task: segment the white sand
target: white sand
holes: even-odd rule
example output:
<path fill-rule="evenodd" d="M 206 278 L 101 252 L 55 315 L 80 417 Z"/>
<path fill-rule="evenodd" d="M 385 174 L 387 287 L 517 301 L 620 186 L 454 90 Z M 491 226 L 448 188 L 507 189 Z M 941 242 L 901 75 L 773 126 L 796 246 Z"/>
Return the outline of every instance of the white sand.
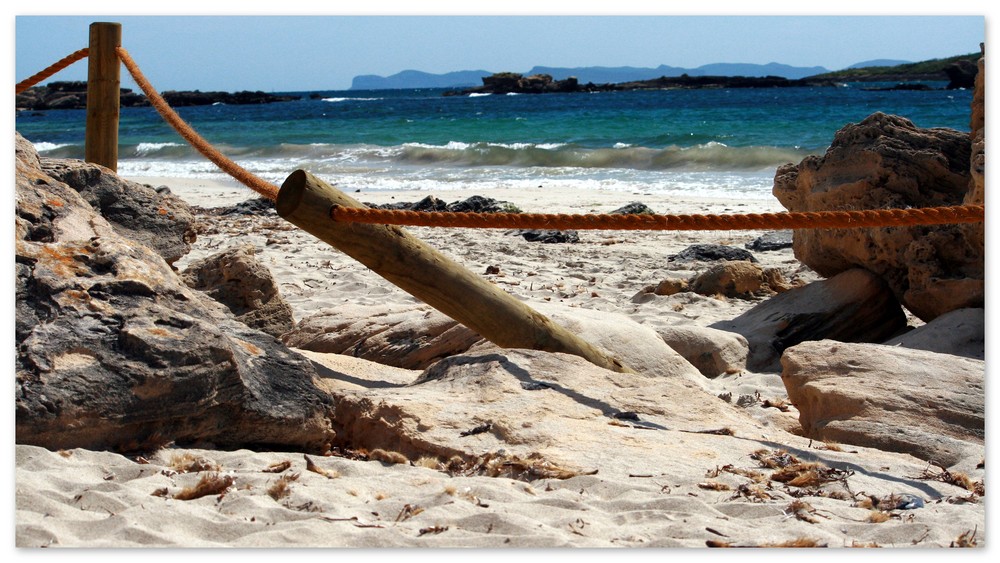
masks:
<path fill-rule="evenodd" d="M 985 507 L 980 504 L 931 503 L 919 510 L 898 512 L 889 522 L 866 523 L 870 510 L 832 499 L 806 498 L 817 511 L 808 522 L 785 511 L 792 498 L 779 503 L 728 502 L 734 491 L 707 491 L 696 486 L 716 461 L 734 457 L 734 452 L 704 452 L 710 442 L 691 439 L 707 459 L 696 473 L 683 463 L 651 469 L 635 461 L 643 476 L 606 472 L 563 480 L 547 479 L 529 483 L 502 478 L 458 477 L 423 467 L 310 456 L 319 465 L 340 475 L 332 479 L 307 470 L 303 453 L 164 449 L 143 464 L 114 453 L 73 450 L 58 453 L 28 446 L 16 446 L 16 542 L 17 546 L 108 547 L 404 547 L 602 547 L 625 546 L 704 547 L 707 538 L 748 545 L 804 537 L 832 547 L 875 544 L 882 547 L 947 546 L 965 532 L 977 529 L 978 545 L 985 545 Z M 479 274 L 492 264 L 502 271 L 493 281 L 529 303 L 546 301 L 626 314 L 650 326 L 684 323 L 704 325 L 736 316 L 756 303 L 745 299 L 724 301 L 685 293 L 637 306 L 630 299 L 642 289 L 667 277 L 689 277 L 693 272 L 666 259 L 693 243 L 721 243 L 741 247 L 762 232 L 580 232 L 580 244 L 537 244 L 502 231 L 407 229 Z M 217 233 L 200 235 L 194 251 L 177 264 L 177 268 L 236 243 L 251 242 L 277 279 L 298 320 L 319 309 L 344 304 L 412 303 L 414 299 L 338 252 L 276 219 L 265 232 L 252 220 L 236 218 Z M 605 212 L 638 200 L 661 213 L 724 213 L 781 211 L 776 201 L 724 201 L 625 193 L 536 189 L 476 193 L 512 202 L 528 212 Z M 960 496 L 962 491 L 949 484 L 908 481 L 897 476 L 918 474 L 928 465 L 909 456 L 847 447 L 850 451 L 824 453 L 857 466 L 863 489 L 873 495 L 915 490 L 929 500 Z M 206 473 L 172 473 L 171 458 L 185 454 L 205 457 L 236 482 L 227 492 L 187 501 L 170 498 Z M 130 178 L 153 186 L 166 185 L 194 206 L 219 206 L 255 197 L 247 188 L 199 180 Z M 350 358 L 310 356 L 330 367 L 363 378 L 404 382 L 418 374 Z M 349 195 L 369 202 L 416 201 L 430 194 L 450 202 L 475 194 L 459 192 L 372 192 Z M 779 267 L 787 278 L 816 279 L 786 251 L 755 253 L 764 267 Z M 797 426 L 794 413 L 774 415 L 775 430 L 792 448 L 807 450 L 812 442 L 780 430 Z M 287 496 L 275 499 L 267 492 L 282 475 L 295 474 Z M 744 374 L 748 387 L 783 392 L 782 388 Z M 288 460 L 292 467 L 280 474 L 262 472 L 269 465 Z M 166 488 L 166 497 L 152 494 Z"/>

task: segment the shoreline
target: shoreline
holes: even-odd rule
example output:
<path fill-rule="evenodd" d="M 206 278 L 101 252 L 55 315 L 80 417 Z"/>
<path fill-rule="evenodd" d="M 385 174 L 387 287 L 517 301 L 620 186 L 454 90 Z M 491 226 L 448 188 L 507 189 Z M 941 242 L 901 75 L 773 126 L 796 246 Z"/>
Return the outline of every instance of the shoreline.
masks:
<path fill-rule="evenodd" d="M 493 281 L 528 302 L 546 302 L 556 296 L 569 306 L 628 312 L 656 326 L 666 323 L 631 303 L 635 295 L 666 277 L 684 277 L 694 274 L 689 265 L 668 263 L 668 257 L 694 244 L 723 244 L 741 248 L 769 231 L 579 231 L 579 244 L 540 244 L 525 241 L 515 232 L 504 229 L 465 229 L 405 227 L 411 233 L 477 274 L 494 265 L 503 273 Z M 174 264 L 179 270 L 235 244 L 252 243 L 259 259 L 271 270 L 286 301 L 291 305 L 297 321 L 323 308 L 352 303 L 367 306 L 383 302 L 412 303 L 414 299 L 352 259 L 297 228 L 270 214 L 271 219 L 211 217 L 220 225 L 212 234 L 200 234 L 191 252 Z M 678 198 L 667 194 L 640 194 L 609 190 L 575 190 L 563 188 L 499 189 L 469 191 L 393 191 L 349 192 L 350 197 L 369 203 L 415 202 L 432 195 L 450 203 L 477 195 L 511 203 L 530 213 L 606 213 L 633 202 L 642 202 L 658 213 L 693 214 L 773 212 L 783 210 L 777 200 L 727 200 L 699 197 Z M 190 204 L 205 208 L 228 206 L 260 196 L 242 185 L 200 179 L 148 177 L 127 179 L 166 187 Z M 683 315 L 706 325 L 751 308 L 755 300 L 729 299 L 725 307 L 715 307 L 710 297 L 705 305 L 677 304 L 686 311 Z M 756 255 L 762 267 L 778 267 L 788 279 L 814 280 L 816 275 L 796 261 L 790 249 Z M 572 296 L 558 289 L 580 276 L 589 280 L 585 292 L 582 284 L 574 284 Z"/>
<path fill-rule="evenodd" d="M 418 201 L 428 196 L 434 196 L 448 202 L 465 199 L 473 194 L 513 203 L 529 213 L 568 213 L 607 212 L 632 202 L 641 201 L 660 213 L 699 213 L 693 209 L 719 208 L 720 212 L 758 213 L 765 212 L 781 212 L 783 208 L 776 198 L 728 198 L 693 195 L 686 196 L 607 189 L 552 187 L 509 188 L 438 190 L 350 190 L 346 193 L 354 198 L 380 204 L 404 201 Z M 188 178 L 160 176 L 121 175 L 124 179 L 155 187 L 166 186 L 174 193 L 192 205 L 208 208 L 225 206 L 260 197 L 256 192 L 232 179 L 221 180 L 202 178 Z M 335 179 L 323 176 L 324 180 L 333 184 Z"/>

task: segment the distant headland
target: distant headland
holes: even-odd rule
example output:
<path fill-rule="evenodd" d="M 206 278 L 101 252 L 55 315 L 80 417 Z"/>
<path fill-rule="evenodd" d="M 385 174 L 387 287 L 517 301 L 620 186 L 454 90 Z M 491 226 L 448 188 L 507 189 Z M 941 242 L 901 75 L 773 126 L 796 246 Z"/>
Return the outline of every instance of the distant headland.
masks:
<path fill-rule="evenodd" d="M 580 83 L 574 76 L 563 80 L 556 80 L 547 74 L 525 76 L 515 73 L 499 73 L 482 79 L 484 85 L 462 90 L 444 92 L 445 96 L 480 94 L 506 94 L 510 93 L 525 94 L 588 92 L 641 90 L 728 88 L 765 88 L 819 86 L 834 86 L 835 82 L 831 80 L 790 79 L 776 76 L 755 77 L 735 76 L 696 76 L 662 77 L 646 80 L 609 84 Z"/>
<path fill-rule="evenodd" d="M 87 83 L 82 81 L 56 81 L 46 85 L 33 87 L 16 96 L 16 108 L 20 110 L 76 109 L 86 109 Z M 297 100 L 302 96 L 269 94 L 259 91 L 242 91 L 233 93 L 223 92 L 203 92 L 195 91 L 165 91 L 161 94 L 168 104 L 175 107 L 221 104 L 236 105 L 245 105 Z M 120 105 L 124 107 L 145 107 L 151 105 L 146 97 L 127 88 L 121 88 Z"/>
<path fill-rule="evenodd" d="M 437 75 L 416 71 L 405 71 L 387 78 L 370 75 L 355 77 L 352 89 L 398 89 L 421 88 L 450 89 L 443 95 L 576 92 L 658 89 L 759 88 L 830 86 L 848 82 L 874 82 L 897 83 L 893 86 L 872 88 L 883 90 L 914 90 L 933 89 L 922 82 L 947 81 L 946 89 L 973 88 L 980 52 L 946 58 L 910 63 L 881 59 L 856 64 L 839 71 L 831 72 L 822 67 L 793 67 L 776 63 L 764 65 L 711 63 L 691 70 L 663 65 L 654 68 L 616 67 L 586 67 L 574 68 L 534 67 L 529 75 L 510 72 L 462 71 Z M 34 87 L 16 96 L 16 110 L 85 109 L 87 84 L 80 81 L 62 81 Z M 246 105 L 299 100 L 304 96 L 289 94 L 271 94 L 260 91 L 220 92 L 165 91 L 161 94 L 172 107 L 221 104 Z M 120 101 L 122 107 L 143 107 L 151 105 L 144 95 L 122 87 Z M 309 97 L 323 97 L 313 92 Z"/>
<path fill-rule="evenodd" d="M 650 68 L 623 66 L 619 67 L 594 66 L 588 67 L 560 67 L 536 66 L 521 74 L 525 76 L 549 75 L 558 81 L 574 77 L 582 84 L 591 83 L 599 84 L 622 83 L 656 79 L 661 77 L 696 76 L 734 76 L 757 77 L 776 76 L 794 80 L 830 71 L 822 66 L 808 67 L 796 67 L 779 63 L 759 64 L 727 63 L 715 63 L 693 68 L 687 68 L 664 65 Z M 483 78 L 499 73 L 483 70 L 470 70 L 436 74 L 413 70 L 406 70 L 387 77 L 372 75 L 355 76 L 350 90 L 433 88 L 445 88 L 454 89 L 479 86 Z"/>
<path fill-rule="evenodd" d="M 550 91 L 593 91 L 599 89 L 748 87 L 767 87 L 829 85 L 846 82 L 899 82 L 948 81 L 948 88 L 972 88 L 979 52 L 950 57 L 917 62 L 883 59 L 870 60 L 854 64 L 838 71 L 830 71 L 823 67 L 797 67 L 776 63 L 765 64 L 717 63 L 690 69 L 663 65 L 653 68 L 625 67 L 553 67 L 537 66 L 525 73 L 504 72 L 496 73 L 483 70 L 472 70 L 435 74 L 414 70 L 407 70 L 390 76 L 362 75 L 354 78 L 351 90 L 439 88 L 484 93 L 487 80 L 494 84 L 507 84 L 508 77 L 515 75 L 525 78 L 551 76 Z M 524 93 L 538 91 L 539 79 L 526 81 Z M 574 78 L 579 90 L 571 85 Z"/>

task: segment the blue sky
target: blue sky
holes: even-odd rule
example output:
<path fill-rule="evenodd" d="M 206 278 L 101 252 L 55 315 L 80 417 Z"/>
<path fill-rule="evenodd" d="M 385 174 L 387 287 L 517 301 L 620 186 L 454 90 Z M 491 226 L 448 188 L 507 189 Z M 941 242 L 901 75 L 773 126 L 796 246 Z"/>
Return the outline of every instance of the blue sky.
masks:
<path fill-rule="evenodd" d="M 417 15 L 219 16 L 192 8 L 180 15 L 85 15 L 67 16 L 42 12 L 15 14 L 15 76 L 18 81 L 88 43 L 88 25 L 93 21 L 115 21 L 123 23 L 123 43 L 155 87 L 161 90 L 175 89 L 288 91 L 350 88 L 352 77 L 362 74 L 390 75 L 409 68 L 434 73 L 475 69 L 523 72 L 534 66 L 670 66 L 693 67 L 716 62 L 765 63 L 771 62 L 838 69 L 861 61 L 880 58 L 922 60 L 978 51 L 978 44 L 985 39 L 985 9 L 953 12 L 961 15 L 902 16 L 898 15 L 824 16 L 752 15 L 659 15 L 647 6 L 643 15 L 602 14 L 577 16 L 580 11 L 514 12 L 527 15 L 491 14 L 455 15 L 459 10 L 429 10 Z M 58 80 L 85 80 L 86 64 L 81 62 L 54 77 Z M 123 72 L 123 86 L 135 87 Z"/>

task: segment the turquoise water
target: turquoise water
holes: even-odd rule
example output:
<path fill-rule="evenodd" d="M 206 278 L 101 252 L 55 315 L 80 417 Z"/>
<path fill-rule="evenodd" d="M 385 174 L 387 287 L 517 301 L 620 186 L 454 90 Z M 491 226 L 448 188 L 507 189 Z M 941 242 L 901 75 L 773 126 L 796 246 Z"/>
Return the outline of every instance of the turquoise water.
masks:
<path fill-rule="evenodd" d="M 774 171 L 782 163 L 799 161 L 808 154 L 822 154 L 838 129 L 878 111 L 905 116 L 921 127 L 946 127 L 967 131 L 972 91 L 864 91 L 869 84 L 836 88 L 678 90 L 531 95 L 443 96 L 443 90 L 396 90 L 301 93 L 301 101 L 253 106 L 182 107 L 177 110 L 199 133 L 247 169 L 278 184 L 293 170 L 301 167 L 339 184 L 344 189 L 383 190 L 474 190 L 482 188 L 566 186 L 721 197 L 769 197 Z M 150 108 L 123 108 L 121 113 L 119 173 L 126 177 L 163 176 L 222 178 L 222 173 L 187 146 Z M 78 109 L 17 113 L 16 128 L 46 156 L 82 158 L 84 112 Z"/>

